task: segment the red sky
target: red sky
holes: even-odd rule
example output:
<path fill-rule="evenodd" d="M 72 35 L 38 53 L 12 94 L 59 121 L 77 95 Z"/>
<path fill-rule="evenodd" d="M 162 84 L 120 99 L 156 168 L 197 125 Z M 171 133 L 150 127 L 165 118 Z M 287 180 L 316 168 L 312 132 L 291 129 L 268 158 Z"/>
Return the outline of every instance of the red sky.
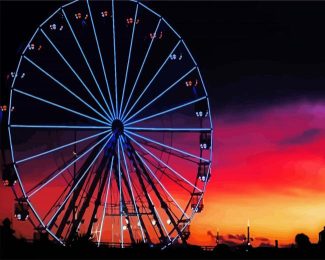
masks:
<path fill-rule="evenodd" d="M 207 237 L 206 231 L 211 230 L 215 235 L 218 229 L 221 235 L 245 233 L 248 219 L 250 220 L 252 237 L 265 237 L 270 239 L 272 244 L 278 238 L 280 245 L 292 243 L 297 232 L 304 232 L 309 236 L 312 242 L 318 242 L 318 233 L 325 224 L 325 154 L 324 150 L 325 140 L 325 103 L 296 102 L 297 103 L 274 107 L 243 115 L 232 114 L 216 116 L 214 121 L 215 135 L 213 177 L 205 195 L 205 211 L 200 215 L 195 217 L 192 227 L 192 232 L 197 234 L 201 241 L 192 239 L 196 243 L 203 242 L 208 243 L 213 241 Z"/>
<path fill-rule="evenodd" d="M 225 236 L 245 233 L 248 219 L 251 225 L 251 237 L 268 238 L 272 244 L 278 238 L 280 245 L 292 243 L 296 234 L 302 232 L 307 234 L 313 243 L 318 241 L 318 233 L 325 224 L 325 120 L 325 103 L 301 101 L 246 113 L 232 113 L 217 115 L 213 118 L 214 126 L 214 156 L 212 176 L 204 198 L 205 207 L 203 212 L 195 216 L 191 228 L 190 242 L 203 245 L 214 245 L 214 240 L 206 234 L 209 230 L 216 235 L 217 229 L 221 235 Z M 11 191 L 0 187 L 0 219 L 12 214 L 13 204 Z M 22 223 L 13 222 L 18 234 L 28 235 Z M 253 245 L 258 245 L 263 239 L 253 241 Z"/>

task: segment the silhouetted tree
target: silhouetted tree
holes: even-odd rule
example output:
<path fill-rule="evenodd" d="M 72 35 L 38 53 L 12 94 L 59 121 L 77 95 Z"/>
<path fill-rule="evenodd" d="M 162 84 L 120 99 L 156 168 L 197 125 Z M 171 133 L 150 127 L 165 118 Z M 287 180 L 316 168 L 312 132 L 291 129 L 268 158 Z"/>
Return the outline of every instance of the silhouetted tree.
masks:
<path fill-rule="evenodd" d="M 16 238 L 14 235 L 15 231 L 11 228 L 11 222 L 8 217 L 3 220 L 1 227 L 0 225 L 0 255 L 3 256 L 7 255 L 16 244 L 17 239 Z"/>
<path fill-rule="evenodd" d="M 0 226 L 1 240 L 3 242 L 11 242 L 16 240 L 15 236 L 14 235 L 15 231 L 11 228 L 11 220 L 10 222 L 9 218 L 5 218 L 2 223 L 3 225 Z"/>
<path fill-rule="evenodd" d="M 311 247 L 311 243 L 308 236 L 302 233 L 298 234 L 297 234 L 295 238 L 296 245 L 298 249 L 309 249 Z"/>
<path fill-rule="evenodd" d="M 86 234 L 77 234 L 74 240 L 72 241 L 71 246 L 71 247 L 84 248 L 94 248 L 95 246 L 95 242 L 94 244 L 93 239 Z"/>

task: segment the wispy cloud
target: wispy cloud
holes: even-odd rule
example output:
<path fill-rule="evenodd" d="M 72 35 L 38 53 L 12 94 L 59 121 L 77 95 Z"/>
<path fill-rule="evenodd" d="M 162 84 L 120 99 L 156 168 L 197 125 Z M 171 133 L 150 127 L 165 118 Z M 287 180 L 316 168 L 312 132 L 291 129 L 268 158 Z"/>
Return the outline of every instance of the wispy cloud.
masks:
<path fill-rule="evenodd" d="M 299 145 L 309 143 L 315 141 L 317 138 L 322 136 L 323 130 L 321 129 L 316 128 L 312 128 L 302 132 L 301 134 L 292 137 L 286 138 L 284 139 L 279 142 L 280 145 Z"/>

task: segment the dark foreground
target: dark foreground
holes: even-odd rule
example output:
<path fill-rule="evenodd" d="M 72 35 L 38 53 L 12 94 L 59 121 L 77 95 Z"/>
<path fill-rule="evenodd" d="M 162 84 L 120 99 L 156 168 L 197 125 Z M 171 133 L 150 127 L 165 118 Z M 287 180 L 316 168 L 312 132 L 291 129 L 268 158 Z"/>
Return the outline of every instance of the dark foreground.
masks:
<path fill-rule="evenodd" d="M 315 245 L 304 249 L 294 248 L 253 248 L 243 247 L 231 248 L 225 245 L 220 245 L 212 250 L 208 251 L 204 250 L 200 247 L 196 246 L 175 246 L 162 250 L 158 248 L 150 248 L 145 245 L 138 245 L 133 248 L 124 248 L 124 249 L 104 247 L 98 247 L 92 243 L 82 243 L 68 247 L 64 247 L 53 243 L 49 241 L 37 241 L 32 243 L 21 240 L 16 241 L 1 241 L 0 258 L 3 259 L 325 259 L 325 249 Z"/>

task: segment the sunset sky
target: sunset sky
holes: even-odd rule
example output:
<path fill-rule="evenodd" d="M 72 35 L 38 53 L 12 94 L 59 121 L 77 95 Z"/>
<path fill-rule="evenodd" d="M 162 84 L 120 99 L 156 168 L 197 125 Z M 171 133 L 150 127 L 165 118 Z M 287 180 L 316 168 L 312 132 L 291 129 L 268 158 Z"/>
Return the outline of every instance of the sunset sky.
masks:
<path fill-rule="evenodd" d="M 302 101 L 269 108 L 256 112 L 252 112 L 243 119 L 234 114 L 225 114 L 214 118 L 215 133 L 214 156 L 212 178 L 208 186 L 204 199 L 205 208 L 203 212 L 195 216 L 191 229 L 192 233 L 190 241 L 196 244 L 213 245 L 215 241 L 206 233 L 209 231 L 216 235 L 217 231 L 228 240 L 229 234 L 236 235 L 246 234 L 247 220 L 251 222 L 251 237 L 256 238 L 266 238 L 270 241 L 253 241 L 253 245 L 258 245 L 262 242 L 274 243 L 275 238 L 279 240 L 280 245 L 286 245 L 292 243 L 296 234 L 302 232 L 307 234 L 313 243 L 318 241 L 318 233 L 324 225 L 325 208 L 324 201 L 325 193 L 324 189 L 325 181 L 325 158 L 323 148 L 325 144 L 325 103 Z M 12 214 L 13 204 L 11 191 L 2 187 L 0 215 L 2 219 Z M 25 231 L 24 225 L 15 221 L 14 226 L 19 234 L 27 236 L 31 230 Z"/>
<path fill-rule="evenodd" d="M 238 243 L 242 241 L 234 238 L 245 235 L 248 219 L 250 223 L 253 245 L 272 244 L 277 239 L 282 246 L 293 243 L 296 233 L 306 233 L 314 244 L 318 241 L 318 233 L 325 225 L 325 83 L 324 71 L 325 63 L 325 41 L 322 33 L 325 23 L 324 17 L 325 3 L 297 3 L 293 6 L 279 3 L 245 3 L 197 2 L 193 1 L 184 9 L 182 3 L 158 2 L 150 5 L 170 21 L 178 31 L 188 42 L 192 52 L 199 62 L 208 90 L 212 106 L 214 134 L 214 143 L 212 177 L 208 185 L 204 200 L 204 211 L 194 216 L 189 243 L 204 245 L 215 245 L 214 236 L 218 230 L 225 243 Z M 26 10 L 33 10 L 34 6 L 28 5 L 23 7 L 1 2 L 2 36 L 3 42 L 1 46 L 2 64 L 1 78 L 2 86 L 6 73 L 15 68 L 17 60 L 12 60 L 17 54 L 21 45 L 32 33 L 36 25 L 60 4 L 53 2 L 44 2 L 38 7 L 40 11 L 32 19 Z M 13 196 L 11 191 L 0 186 L 0 220 L 6 217 L 11 217 L 13 208 Z M 17 235 L 30 236 L 30 229 L 15 221 L 14 226 Z M 13 14 L 20 14 L 21 20 L 30 19 L 28 23 L 15 23 Z M 22 32 L 19 36 L 14 32 L 18 30 Z"/>

